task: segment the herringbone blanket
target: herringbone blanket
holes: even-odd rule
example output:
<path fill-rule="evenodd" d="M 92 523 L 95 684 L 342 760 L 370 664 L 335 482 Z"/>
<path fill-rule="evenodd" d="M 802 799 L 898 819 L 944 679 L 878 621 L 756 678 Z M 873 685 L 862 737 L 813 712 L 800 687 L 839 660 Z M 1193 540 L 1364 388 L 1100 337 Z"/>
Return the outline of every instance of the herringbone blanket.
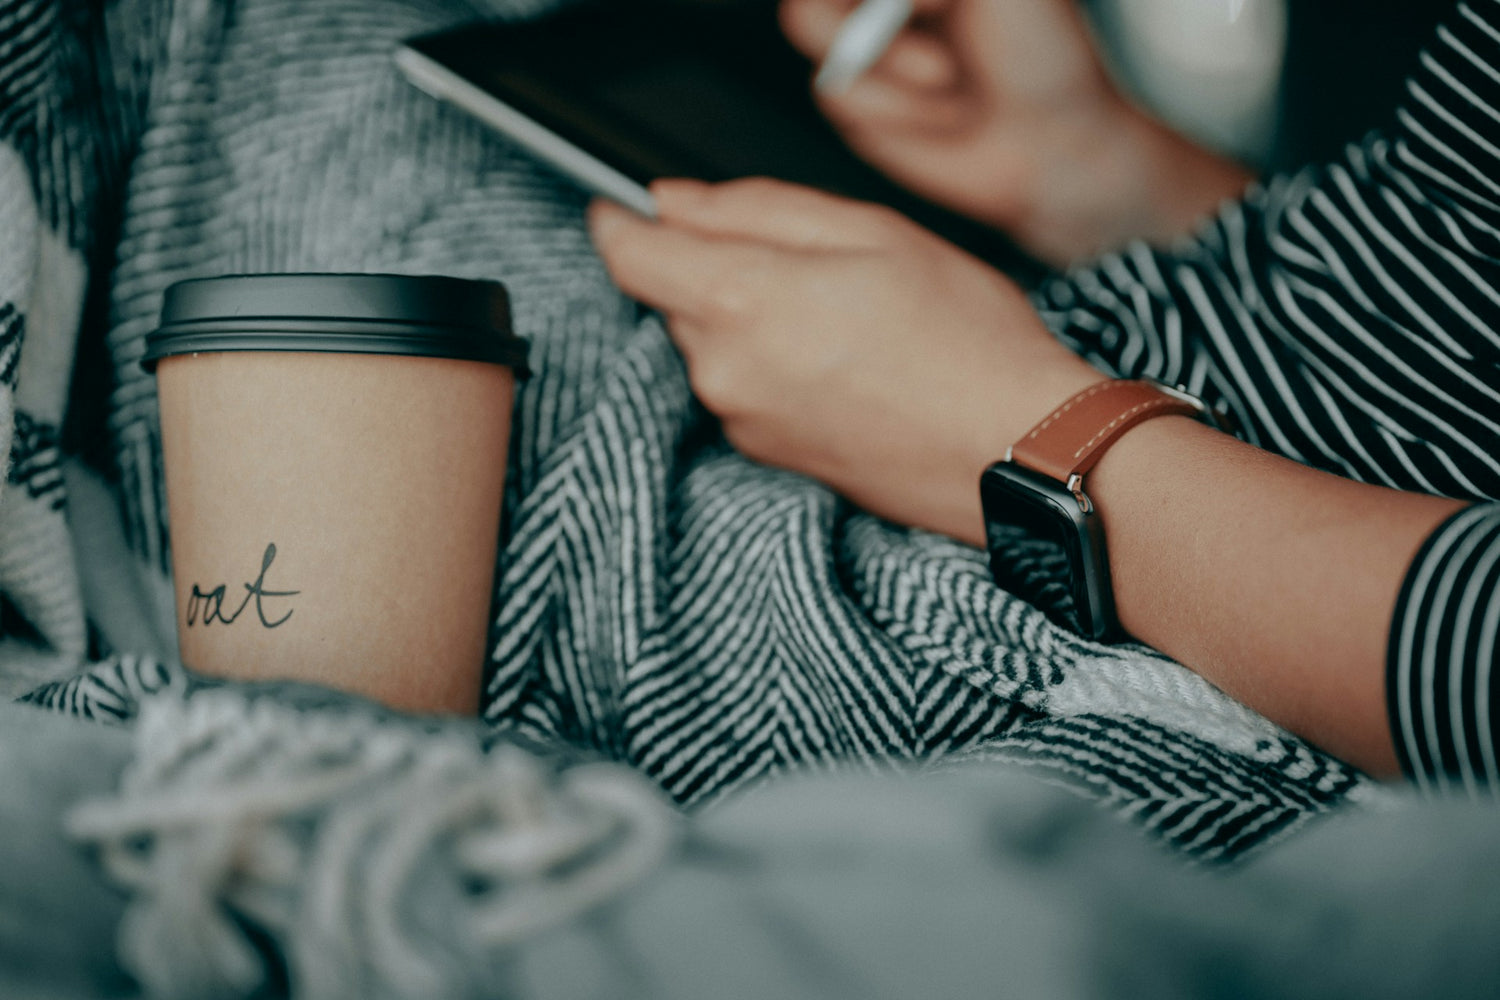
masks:
<path fill-rule="evenodd" d="M 1145 648 L 1096 646 L 1056 629 L 1032 606 L 993 587 L 981 552 L 869 517 L 810 480 L 752 463 L 734 452 L 690 393 L 682 363 L 660 323 L 612 287 L 581 224 L 585 197 L 506 142 L 408 87 L 390 63 L 397 40 L 484 14 L 527 17 L 549 3 L 502 0 L 483 10 L 457 0 L 6 0 L 0 3 L 0 413 L 11 459 L 0 511 L 0 587 L 4 594 L 3 690 L 87 715 L 123 714 L 160 670 L 149 649 L 136 649 L 118 589 L 88 584 L 112 550 L 71 518 L 59 440 L 101 474 L 124 528 L 117 579 L 132 579 L 139 617 L 170 606 L 169 553 L 154 386 L 138 362 L 168 284 L 188 277 L 263 271 L 382 271 L 501 278 L 512 290 L 518 332 L 532 340 L 535 375 L 518 394 L 484 718 L 491 727 L 584 746 L 639 767 L 682 804 L 702 804 L 782 772 L 993 757 L 1023 762 L 1087 793 L 1200 858 L 1234 858 L 1337 804 L 1378 793 L 1362 777 L 1234 703 L 1186 670 Z"/>

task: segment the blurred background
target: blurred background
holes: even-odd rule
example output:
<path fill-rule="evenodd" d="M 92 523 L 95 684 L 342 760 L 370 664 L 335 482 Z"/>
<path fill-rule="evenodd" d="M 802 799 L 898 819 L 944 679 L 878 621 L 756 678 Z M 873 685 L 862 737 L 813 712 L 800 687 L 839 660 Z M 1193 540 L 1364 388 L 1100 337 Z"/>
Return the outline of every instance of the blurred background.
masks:
<path fill-rule="evenodd" d="M 1140 102 L 1184 132 L 1262 169 L 1285 170 L 1332 157 L 1344 144 L 1385 123 L 1406 75 L 1415 67 L 1420 49 L 1436 26 L 1456 6 L 1456 0 L 1086 0 L 1117 78 Z"/>

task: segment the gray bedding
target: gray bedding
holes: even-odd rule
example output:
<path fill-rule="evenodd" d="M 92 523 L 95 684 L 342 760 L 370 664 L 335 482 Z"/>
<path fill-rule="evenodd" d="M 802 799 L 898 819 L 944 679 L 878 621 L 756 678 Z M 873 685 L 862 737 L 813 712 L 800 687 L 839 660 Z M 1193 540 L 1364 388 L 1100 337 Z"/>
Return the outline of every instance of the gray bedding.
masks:
<path fill-rule="evenodd" d="M 1454 803 L 1335 815 L 1233 871 L 1188 866 L 1106 812 L 1017 768 L 969 764 L 940 774 L 809 776 L 766 786 L 688 820 L 630 769 L 504 743 L 485 749 L 483 729 L 467 723 L 425 724 L 313 689 L 188 689 L 181 675 L 159 674 L 130 732 L 23 706 L 0 706 L 0 827 L 7 835 L 0 875 L 0 995 L 11 998 L 275 996 L 389 998 L 882 998 L 971 996 L 1325 998 L 1489 997 L 1500 980 L 1493 943 L 1500 925 L 1500 848 L 1490 807 Z"/>

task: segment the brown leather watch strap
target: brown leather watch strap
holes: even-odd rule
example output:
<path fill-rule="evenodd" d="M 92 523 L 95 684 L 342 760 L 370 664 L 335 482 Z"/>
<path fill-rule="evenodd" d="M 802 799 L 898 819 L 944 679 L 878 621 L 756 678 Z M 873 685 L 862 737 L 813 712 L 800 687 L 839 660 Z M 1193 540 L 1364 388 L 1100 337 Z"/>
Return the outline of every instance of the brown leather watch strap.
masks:
<path fill-rule="evenodd" d="M 1141 380 L 1110 380 L 1094 385 L 1074 396 L 1048 416 L 1013 446 L 1008 456 L 1011 461 L 1077 489 L 1073 480 L 1090 471 L 1111 444 L 1129 429 L 1156 416 L 1183 415 L 1203 420 L 1206 408 L 1197 399 L 1154 382 Z"/>

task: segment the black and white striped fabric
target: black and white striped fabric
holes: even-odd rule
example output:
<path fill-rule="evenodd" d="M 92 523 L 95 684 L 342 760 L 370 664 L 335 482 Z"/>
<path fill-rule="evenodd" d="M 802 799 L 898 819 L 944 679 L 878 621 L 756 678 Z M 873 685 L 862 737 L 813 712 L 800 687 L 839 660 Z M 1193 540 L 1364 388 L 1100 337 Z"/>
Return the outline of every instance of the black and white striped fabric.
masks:
<path fill-rule="evenodd" d="M 104 102 L 91 67 L 99 56 L 97 25 L 79 18 L 79 5 L 42 0 L 0 0 L 0 454 L 6 470 L 0 490 L 0 632 L 1 692 L 14 693 L 76 665 L 87 653 L 87 625 L 65 517 L 59 432 L 65 414 L 73 353 L 99 215 L 100 179 L 116 161 L 109 139 L 117 133 L 104 119 Z"/>
<path fill-rule="evenodd" d="M 27 160 L 23 184 L 98 199 L 121 221 L 108 277 L 109 428 L 118 496 L 139 566 L 166 589 L 169 553 L 153 383 L 137 364 L 166 286 L 179 279 L 232 272 L 310 270 L 418 272 L 502 278 L 512 289 L 518 331 L 532 340 L 536 376 L 519 392 L 484 717 L 493 729 L 567 741 L 637 765 L 683 804 L 705 804 L 776 773 L 977 757 L 1019 762 L 1080 788 L 1184 851 L 1206 858 L 1234 858 L 1330 808 L 1385 795 L 1377 786 L 1220 694 L 1194 674 L 1145 648 L 1097 646 L 1055 628 L 1027 602 L 995 590 L 979 551 L 863 515 L 814 482 L 743 460 L 691 396 L 681 361 L 661 326 L 612 287 L 582 227 L 583 196 L 475 123 L 411 90 L 390 66 L 396 40 L 476 16 L 474 3 L 407 0 L 115 0 L 109 4 L 37 0 L 19 5 L 105 42 L 105 56 L 81 63 L 113 129 L 106 145 L 131 151 L 126 171 L 101 152 L 63 171 L 49 161 Z M 1177 258 L 1134 249 L 1072 279 L 1069 308 L 1051 291 L 1060 330 L 1104 364 L 1210 385 L 1236 405 L 1258 441 L 1369 478 L 1398 448 L 1435 488 L 1445 488 L 1442 437 L 1413 439 L 1404 424 L 1362 415 L 1349 469 L 1335 461 L 1338 420 L 1284 421 L 1265 411 L 1221 340 L 1196 333 L 1194 303 L 1205 296 L 1239 322 L 1245 344 L 1281 342 L 1248 267 L 1271 258 L 1269 221 L 1321 181 L 1306 177 L 1269 189 Z M 78 652 L 41 642 L 54 682 L 32 698 L 82 715 L 129 716 L 134 700 L 175 683 L 149 658 L 118 656 L 86 669 Z M 1317 275 L 1324 318 L 1363 308 L 1356 286 L 1298 250 L 1282 283 L 1299 291 Z M 1446 267 L 1477 270 L 1466 249 L 1479 237 L 1468 206 L 1428 223 Z M 1365 146 L 1329 175 L 1373 186 L 1404 145 Z M 59 43 L 9 26 L 0 12 L 0 68 L 22 64 Z M 38 581 L 72 558 L 65 544 L 28 558 Z M 34 251 L 0 246 L 0 274 L 36 263 Z M 75 312 L 46 356 L 70 356 L 78 324 Z M 496 1 L 489 12 L 519 18 L 550 4 Z M 1131 269 L 1157 269 L 1140 290 L 1125 291 Z M 21 608 L 30 583 L 5 582 L 7 600 Z M 92 197 L 64 182 L 99 173 Z M 17 188 L 0 172 L 0 211 Z M 14 684 L 20 659 L 4 659 L 0 673 Z M 1308 390 L 1315 402 L 1339 387 L 1332 380 Z M 1197 285 L 1164 277 L 1181 267 Z M 38 344 L 29 329 L 22 366 Z"/>
<path fill-rule="evenodd" d="M 1225 211 L 1190 245 L 1159 252 L 1140 245 L 1071 274 L 1043 289 L 1038 300 L 1058 335 L 1103 368 L 1179 382 L 1232 407 L 1251 442 L 1328 471 L 1397 488 L 1478 500 L 1500 498 L 1500 2 L 1473 0 L 1460 7 L 1426 52 L 1389 129 L 1350 149 L 1340 162 L 1275 181 Z M 1500 786 L 1494 743 L 1495 690 L 1490 683 L 1500 599 L 1495 570 L 1500 554 L 1500 507 L 1480 506 L 1440 530 L 1413 567 L 1393 626 L 1389 674 L 1393 731 L 1405 766 L 1424 788 L 1451 782 L 1470 790 Z"/>
<path fill-rule="evenodd" d="M 1500 785 L 1495 726 L 1500 714 L 1493 669 L 1500 644 L 1500 504 L 1474 506 L 1454 517 L 1429 538 L 1407 578 L 1393 623 L 1388 658 L 1388 705 L 1393 737 L 1403 769 L 1423 790 L 1452 789 L 1472 795 L 1492 795 Z"/>

